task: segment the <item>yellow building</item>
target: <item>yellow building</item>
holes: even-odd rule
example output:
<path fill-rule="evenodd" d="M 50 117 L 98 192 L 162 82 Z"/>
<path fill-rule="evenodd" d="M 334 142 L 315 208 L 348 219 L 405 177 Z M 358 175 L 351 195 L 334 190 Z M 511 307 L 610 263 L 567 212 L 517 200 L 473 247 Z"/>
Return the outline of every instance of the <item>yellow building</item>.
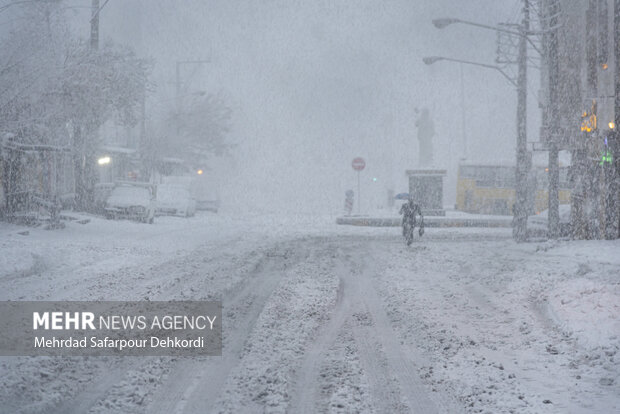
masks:
<path fill-rule="evenodd" d="M 515 166 L 484 164 L 461 164 L 459 167 L 457 183 L 456 206 L 457 210 L 479 214 L 512 215 L 512 210 L 515 199 Z M 548 184 L 547 169 L 543 167 L 534 167 L 528 181 L 528 185 L 530 196 L 528 201 L 529 209 L 529 214 L 536 214 L 546 209 L 548 205 Z M 559 192 L 560 204 L 570 204 L 570 188 L 568 180 L 568 168 L 560 167 L 560 188 Z"/>

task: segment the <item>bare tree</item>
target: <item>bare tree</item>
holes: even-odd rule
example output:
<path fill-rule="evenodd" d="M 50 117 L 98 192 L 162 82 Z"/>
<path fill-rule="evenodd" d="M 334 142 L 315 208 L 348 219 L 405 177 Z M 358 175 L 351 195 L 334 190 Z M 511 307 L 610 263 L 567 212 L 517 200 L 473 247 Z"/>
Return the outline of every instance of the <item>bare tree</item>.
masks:
<path fill-rule="evenodd" d="M 75 160 L 76 192 L 78 206 L 87 210 L 92 199 L 92 190 L 94 186 L 94 154 L 100 143 L 95 132 L 103 123 L 112 118 L 126 125 L 132 125 L 137 122 L 141 104 L 149 84 L 150 62 L 137 57 L 133 51 L 125 47 L 108 42 L 97 50 L 91 49 L 86 41 L 78 39 L 70 33 L 65 15 L 59 1 L 47 2 L 25 2 L 19 6 L 25 18 L 0 44 L 0 53 L 4 58 L 0 64 L 0 130 L 11 134 L 17 140 L 24 143 L 72 146 Z"/>

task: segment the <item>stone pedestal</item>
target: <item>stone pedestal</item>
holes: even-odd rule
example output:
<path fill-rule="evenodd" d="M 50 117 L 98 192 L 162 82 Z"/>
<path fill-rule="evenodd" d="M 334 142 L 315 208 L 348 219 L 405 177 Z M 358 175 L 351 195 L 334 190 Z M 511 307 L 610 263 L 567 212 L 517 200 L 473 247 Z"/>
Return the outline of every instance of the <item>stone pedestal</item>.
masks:
<path fill-rule="evenodd" d="M 413 198 L 421 207 L 425 216 L 445 216 L 445 211 L 443 208 L 443 179 L 446 174 L 446 170 L 434 169 L 417 169 L 415 170 L 407 170 L 406 173 L 409 178 L 409 193 Z"/>

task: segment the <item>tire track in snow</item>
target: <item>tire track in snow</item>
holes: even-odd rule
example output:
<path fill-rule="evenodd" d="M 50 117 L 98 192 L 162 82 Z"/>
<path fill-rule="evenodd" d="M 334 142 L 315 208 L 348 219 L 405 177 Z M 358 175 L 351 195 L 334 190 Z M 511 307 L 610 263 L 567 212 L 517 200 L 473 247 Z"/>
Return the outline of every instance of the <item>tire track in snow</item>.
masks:
<path fill-rule="evenodd" d="M 291 412 L 300 413 L 312 413 L 316 412 L 316 404 L 318 400 L 319 394 L 318 384 L 316 380 L 320 374 L 321 364 L 326 353 L 336 339 L 347 317 L 350 313 L 350 302 L 345 296 L 343 280 L 341 279 L 339 284 L 336 305 L 333 313 L 328 323 L 321 332 L 319 336 L 319 340 L 312 343 L 307 351 L 299 371 L 301 376 L 298 381 L 295 394 L 291 406 Z"/>
<path fill-rule="evenodd" d="M 52 414 L 85 413 L 105 403 L 111 391 L 125 380 L 130 372 L 148 369 L 149 365 L 158 363 L 157 359 L 162 357 L 125 358 L 119 357 L 114 359 L 113 363 L 105 366 L 99 376 L 92 379 L 85 388 L 71 398 L 48 410 L 45 412 Z M 153 267 L 158 275 L 153 278 L 155 282 L 170 279 L 170 269 L 177 268 L 186 273 L 194 271 L 192 266 L 195 262 L 202 266 L 211 264 L 216 259 L 202 260 L 200 250 L 196 250 L 181 258 L 176 258 L 161 265 Z M 232 295 L 241 286 L 244 292 L 260 282 L 258 275 L 271 257 L 275 257 L 275 253 L 278 248 L 276 247 L 264 252 L 261 258 L 252 271 L 241 280 L 238 285 L 230 289 L 228 294 Z M 168 287 L 174 290 L 159 288 L 154 292 L 157 296 L 150 295 L 151 300 L 163 300 L 172 299 L 176 294 L 180 294 L 186 286 L 180 281 L 175 281 Z M 163 364 L 177 365 L 187 361 L 183 359 L 171 358 Z M 218 269 L 221 274 L 227 271 L 239 271 L 236 269 Z M 252 282 L 243 287 L 247 279 L 252 279 Z M 248 255 L 253 256 L 256 251 L 250 251 Z M 233 241 L 226 244 L 234 244 Z M 174 386 L 170 389 L 174 392 Z"/>
<path fill-rule="evenodd" d="M 376 261 L 359 252 L 355 261 L 358 265 L 355 277 L 350 282 L 358 289 L 357 296 L 363 300 L 374 320 L 374 325 L 368 334 L 377 339 L 381 346 L 387 360 L 388 372 L 395 376 L 398 382 L 400 394 L 403 401 L 409 408 L 411 412 L 429 414 L 440 412 L 437 404 L 430 396 L 419 376 L 416 367 L 422 365 L 422 357 L 416 349 L 409 348 L 405 351 L 401 346 L 401 342 L 393 328 L 385 310 L 382 305 L 382 301 L 372 283 L 372 275 L 378 272 Z M 370 260 L 372 260 L 373 266 L 369 266 Z M 357 253 L 363 249 L 356 249 Z"/>
<path fill-rule="evenodd" d="M 290 246 L 281 253 L 277 248 L 268 253 L 253 273 L 249 283 L 245 283 L 240 290 L 231 292 L 223 297 L 224 312 L 225 318 L 223 322 L 224 344 L 222 357 L 186 358 L 173 368 L 167 379 L 159 388 L 163 391 L 156 394 L 148 409 L 149 413 L 160 414 L 195 412 L 210 412 L 217 400 L 229 374 L 238 363 L 246 342 L 246 339 L 252 331 L 267 301 L 280 282 L 284 270 L 292 263 L 304 259 L 298 254 L 291 253 L 302 249 Z M 237 315 L 226 314 L 227 309 L 237 310 Z M 226 326 L 228 322 L 234 322 L 234 326 Z"/>
<path fill-rule="evenodd" d="M 419 365 L 420 357 L 412 354 L 412 349 L 403 350 L 371 281 L 372 273 L 376 270 L 367 266 L 365 255 L 368 245 L 348 245 L 345 253 L 339 252 L 343 259 L 337 272 L 340 278 L 338 301 L 330 321 L 319 334 L 319 339 L 310 345 L 303 360 L 290 412 L 301 413 L 315 413 L 319 404 L 318 390 L 328 387 L 330 378 L 321 378 L 320 369 L 326 355 L 342 330 L 350 326 L 355 342 L 358 346 L 360 361 L 369 383 L 373 407 L 378 412 L 409 412 L 430 414 L 439 412 L 437 405 L 429 396 L 417 373 L 416 365 Z"/>

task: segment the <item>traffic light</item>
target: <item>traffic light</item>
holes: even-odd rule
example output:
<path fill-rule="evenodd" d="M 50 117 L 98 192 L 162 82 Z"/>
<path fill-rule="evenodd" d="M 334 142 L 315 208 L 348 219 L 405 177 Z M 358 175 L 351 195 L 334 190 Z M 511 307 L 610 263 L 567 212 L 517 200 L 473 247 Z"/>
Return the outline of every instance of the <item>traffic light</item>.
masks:
<path fill-rule="evenodd" d="M 602 166 L 609 165 L 610 167 L 613 163 L 613 152 L 609 142 L 608 137 L 604 137 L 604 145 L 601 151 L 601 153 L 599 165 Z M 610 137 L 609 138 L 613 139 L 613 137 L 614 133 L 612 132 Z"/>
<path fill-rule="evenodd" d="M 589 133 L 597 129 L 597 105 L 596 100 L 592 100 L 592 103 L 590 111 L 584 111 L 582 114 L 581 131 Z"/>
<path fill-rule="evenodd" d="M 603 149 L 601 152 L 601 156 L 599 164 L 601 166 L 605 166 L 606 164 L 611 165 L 613 162 L 613 157 L 612 152 L 608 149 Z"/>

